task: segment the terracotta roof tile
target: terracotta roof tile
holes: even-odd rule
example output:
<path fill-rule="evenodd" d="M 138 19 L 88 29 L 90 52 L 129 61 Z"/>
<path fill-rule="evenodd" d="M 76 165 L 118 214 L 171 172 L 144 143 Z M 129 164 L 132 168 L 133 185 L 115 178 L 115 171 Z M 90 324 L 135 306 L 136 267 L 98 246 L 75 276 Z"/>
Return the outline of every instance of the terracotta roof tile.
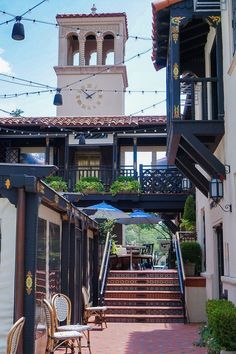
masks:
<path fill-rule="evenodd" d="M 136 127 L 144 125 L 161 125 L 166 123 L 166 116 L 93 116 L 73 117 L 70 116 L 66 117 L 0 117 L 0 126 L 45 126 L 76 127 L 84 128 L 95 127 L 127 127 L 131 126 Z"/>

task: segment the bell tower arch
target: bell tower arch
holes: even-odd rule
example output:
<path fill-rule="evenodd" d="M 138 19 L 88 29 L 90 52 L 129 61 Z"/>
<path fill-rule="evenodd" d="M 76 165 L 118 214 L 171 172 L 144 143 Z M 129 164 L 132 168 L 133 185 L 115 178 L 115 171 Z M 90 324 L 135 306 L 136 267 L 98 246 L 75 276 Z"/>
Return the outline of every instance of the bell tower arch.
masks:
<path fill-rule="evenodd" d="M 58 66 L 54 67 L 57 77 L 57 87 L 61 89 L 61 93 L 63 98 L 63 105 L 57 107 L 57 115 L 61 116 L 114 115 L 124 115 L 124 103 L 125 90 L 128 85 L 126 67 L 124 64 L 125 46 L 128 34 L 127 29 L 127 21 L 125 13 L 97 13 L 94 5 L 90 14 L 63 14 L 57 15 L 57 22 L 59 25 L 59 43 Z"/>

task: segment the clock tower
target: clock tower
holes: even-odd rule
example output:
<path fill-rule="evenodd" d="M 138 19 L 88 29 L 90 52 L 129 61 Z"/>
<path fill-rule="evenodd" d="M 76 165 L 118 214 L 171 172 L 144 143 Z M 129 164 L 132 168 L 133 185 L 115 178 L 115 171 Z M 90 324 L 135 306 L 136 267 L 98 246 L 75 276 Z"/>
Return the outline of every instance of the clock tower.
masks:
<path fill-rule="evenodd" d="M 125 13 L 96 13 L 96 8 L 93 6 L 91 14 L 67 14 L 57 15 L 57 21 L 59 25 L 59 59 L 58 66 L 54 67 L 57 77 L 57 86 L 61 91 L 63 102 L 62 106 L 57 106 L 57 116 L 88 116 L 111 115 L 124 115 L 124 102 L 125 90 L 128 85 L 126 67 L 124 64 L 125 44 L 127 39 L 127 21 Z"/>

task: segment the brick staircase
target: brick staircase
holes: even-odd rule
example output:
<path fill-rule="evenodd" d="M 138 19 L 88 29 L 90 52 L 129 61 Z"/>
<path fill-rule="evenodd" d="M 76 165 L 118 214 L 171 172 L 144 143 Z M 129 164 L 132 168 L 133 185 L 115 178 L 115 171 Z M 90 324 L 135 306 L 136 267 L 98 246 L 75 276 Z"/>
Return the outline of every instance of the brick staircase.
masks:
<path fill-rule="evenodd" d="M 107 315 L 107 322 L 136 322 L 149 323 L 157 322 L 161 323 L 178 322 L 184 322 L 183 307 L 180 298 L 178 275 L 175 270 L 142 270 L 138 271 L 110 271 L 109 273 L 105 295 L 105 304 L 108 308 Z"/>

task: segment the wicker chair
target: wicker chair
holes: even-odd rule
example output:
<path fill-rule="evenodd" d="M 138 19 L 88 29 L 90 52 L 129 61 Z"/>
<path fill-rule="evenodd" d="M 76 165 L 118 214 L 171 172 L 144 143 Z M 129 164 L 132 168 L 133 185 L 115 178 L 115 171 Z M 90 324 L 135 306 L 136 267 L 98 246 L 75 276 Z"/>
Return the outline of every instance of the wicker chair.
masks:
<path fill-rule="evenodd" d="M 58 348 L 66 348 L 66 354 L 68 347 L 71 351 L 71 353 L 75 353 L 75 348 L 78 348 L 78 354 L 81 354 L 81 347 L 79 339 L 82 337 L 82 334 L 77 331 L 64 331 L 62 332 L 56 331 L 55 320 L 55 314 L 52 307 L 49 302 L 45 299 L 43 301 L 43 305 L 45 313 L 47 328 L 47 336 L 48 336 L 46 348 L 46 353 L 50 353 L 51 354 L 55 352 Z"/>
<path fill-rule="evenodd" d="M 25 320 L 25 319 L 26 318 L 22 317 L 13 325 L 8 333 L 7 338 L 7 347 L 6 354 L 15 354 L 17 351 L 19 341 L 20 337 L 23 327 Z"/>
<path fill-rule="evenodd" d="M 82 333 L 85 337 L 87 342 L 87 346 L 85 346 L 89 349 L 89 353 L 92 354 L 90 344 L 90 334 L 91 326 L 85 325 L 75 324 L 71 324 L 71 303 L 70 298 L 63 294 L 59 293 L 53 296 L 52 301 L 52 306 L 54 310 L 55 314 L 56 324 L 56 330 L 59 331 L 77 331 Z M 66 321 L 66 325 L 61 325 L 61 322 L 63 322 Z M 85 333 L 86 331 L 87 335 Z"/>
<path fill-rule="evenodd" d="M 89 306 L 89 295 L 86 287 L 82 287 L 82 291 L 84 306 L 84 313 L 83 320 L 84 318 L 84 323 L 87 324 L 89 319 L 91 316 L 95 316 L 95 320 L 98 320 L 101 326 L 102 329 L 103 327 L 103 323 L 105 323 L 105 327 L 107 328 L 106 316 L 105 315 L 107 308 L 106 306 L 99 306 L 95 307 Z"/>

